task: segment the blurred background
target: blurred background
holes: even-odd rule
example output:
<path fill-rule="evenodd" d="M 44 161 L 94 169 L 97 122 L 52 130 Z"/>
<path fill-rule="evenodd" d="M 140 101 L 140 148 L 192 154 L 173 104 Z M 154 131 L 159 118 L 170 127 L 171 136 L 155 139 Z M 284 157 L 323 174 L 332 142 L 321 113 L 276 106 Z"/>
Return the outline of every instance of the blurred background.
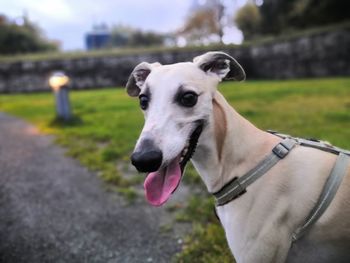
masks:
<path fill-rule="evenodd" d="M 0 91 L 9 92 L 28 90 L 48 90 L 47 75 L 56 70 L 68 71 L 72 77 L 71 88 L 91 88 L 121 85 L 125 84 L 125 77 L 135 65 L 143 60 L 156 61 L 167 64 L 187 60 L 208 50 L 223 50 L 237 58 L 247 71 L 248 79 L 263 78 L 282 78 L 336 76 L 348 75 L 350 70 L 349 47 L 349 27 L 348 2 L 344 0 L 298 0 L 294 1 L 274 0 L 180 0 L 170 4 L 160 0 L 142 2 L 134 0 L 128 1 L 102 1 L 97 5 L 92 1 L 73 1 L 57 0 L 52 3 L 44 0 L 38 1 L 21 0 L 11 1 L 1 0 L 0 21 L 0 63 L 21 62 L 20 64 L 8 64 L 1 67 L 0 72 L 3 76 L 0 82 Z M 31 77 L 32 81 L 28 82 L 27 77 Z"/>
<path fill-rule="evenodd" d="M 349 0 L 180 0 L 174 1 L 152 0 L 143 1 L 129 0 L 54 0 L 0 0 L 0 125 L 11 128 L 11 123 L 2 114 L 15 116 L 37 126 L 37 133 L 15 128 L 11 130 L 33 138 L 39 134 L 53 134 L 55 143 L 64 147 L 66 155 L 77 160 L 105 182 L 108 188 L 122 196 L 131 207 L 137 206 L 142 215 L 129 217 L 140 219 L 129 229 L 114 222 L 112 216 L 100 221 L 103 215 L 85 214 L 80 210 L 88 211 L 90 204 L 77 204 L 71 213 L 76 216 L 81 232 L 75 234 L 78 238 L 88 233 L 95 237 L 91 243 L 83 239 L 80 246 L 67 245 L 64 254 L 50 238 L 63 240 L 65 244 L 73 244 L 75 239 L 53 232 L 56 226 L 53 220 L 46 235 L 25 241 L 17 227 L 19 220 L 35 237 L 36 229 L 19 219 L 6 221 L 2 214 L 12 214 L 2 210 L 7 196 L 4 190 L 12 181 L 1 180 L 12 161 L 1 166 L 1 154 L 6 155 L 1 143 L 8 139 L 0 136 L 0 182 L 0 229 L 0 262 L 36 262 L 39 249 L 43 255 L 41 262 L 61 262 L 63 253 L 67 263 L 74 259 L 86 259 L 87 251 L 99 262 L 119 262 L 116 253 L 123 259 L 134 253 L 138 255 L 141 262 L 154 256 L 153 243 L 132 239 L 130 251 L 118 245 L 111 246 L 117 235 L 113 234 L 122 229 L 136 236 L 134 228 L 146 229 L 157 218 L 155 243 L 165 233 L 170 234 L 165 240 L 177 237 L 166 254 L 159 253 L 158 262 L 170 262 L 170 257 L 177 262 L 233 262 L 223 231 L 213 212 L 213 201 L 193 168 L 188 168 L 181 185 L 170 202 L 161 208 L 151 210 L 144 201 L 142 184 L 144 179 L 130 166 L 129 157 L 143 124 L 143 117 L 137 101 L 129 98 L 123 88 L 133 68 L 142 61 L 168 64 L 191 60 L 196 56 L 212 50 L 221 50 L 236 58 L 248 75 L 245 83 L 227 82 L 220 84 L 219 89 L 231 105 L 246 118 L 262 129 L 271 129 L 296 136 L 323 139 L 344 148 L 350 148 L 350 29 Z M 45 191 L 33 188 L 27 195 L 17 194 L 30 204 L 39 202 L 40 206 L 25 206 L 23 218 L 31 218 L 39 227 L 48 217 L 40 207 L 46 207 Z M 60 191 L 60 200 L 69 204 L 77 192 L 83 196 L 80 201 L 89 199 L 80 188 L 74 188 L 70 196 L 61 195 L 60 183 L 49 183 L 46 193 Z M 130 216 L 123 214 L 134 210 L 111 207 L 110 211 L 115 210 L 126 219 Z M 95 220 L 92 227 L 83 228 L 83 220 Z M 70 208 L 67 204 L 67 211 L 57 216 L 58 220 L 64 221 Z M 99 244 L 105 244 L 107 254 L 99 254 Z M 180 230 L 174 226 L 185 224 L 191 225 Z M 18 260 L 23 247 L 25 261 Z M 31 198 L 33 191 L 44 196 Z M 91 182 L 84 177 L 76 180 Z M 102 201 L 100 208 L 110 203 Z M 39 154 L 33 150 L 30 154 L 34 156 Z M 99 229 L 109 229 L 101 234 Z M 26 175 L 26 167 L 18 167 L 23 170 Z M 38 209 L 35 215 L 31 208 Z M 45 261 L 45 255 L 52 256 Z M 11 240 L 6 238 L 11 232 Z"/>
<path fill-rule="evenodd" d="M 349 18 L 347 0 L 325 0 L 321 1 L 311 0 L 297 0 L 293 1 L 269 0 L 180 0 L 170 4 L 160 0 L 153 0 L 146 2 L 134 1 L 102 1 L 97 5 L 93 0 L 81 1 L 74 1 L 58 0 L 53 2 L 43 1 L 17 0 L 15 1 L 1 1 L 1 42 L 0 54 L 7 54 L 25 53 L 52 50 L 68 51 L 75 50 L 83 50 L 146 46 L 168 46 L 207 45 L 213 43 L 236 44 L 268 36 L 286 35 L 293 32 L 310 28 L 334 24 L 345 21 Z"/>

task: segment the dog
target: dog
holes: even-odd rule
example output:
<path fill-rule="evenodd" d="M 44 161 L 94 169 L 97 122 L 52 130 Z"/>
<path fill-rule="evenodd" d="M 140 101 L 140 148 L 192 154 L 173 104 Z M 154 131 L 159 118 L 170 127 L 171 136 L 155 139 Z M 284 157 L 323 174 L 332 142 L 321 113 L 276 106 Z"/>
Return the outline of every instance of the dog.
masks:
<path fill-rule="evenodd" d="M 234 178 L 238 178 L 257 165 L 283 139 L 273 134 L 260 130 L 233 109 L 217 89 L 219 82 L 228 79 L 240 81 L 245 80 L 245 72 L 238 62 L 228 54 L 219 51 L 205 53 L 192 61 L 166 65 L 144 62 L 137 65 L 129 77 L 126 87 L 127 93 L 133 97 L 139 97 L 139 103 L 145 117 L 145 123 L 131 158 L 132 164 L 141 172 L 149 173 L 144 182 L 146 199 L 154 206 L 159 206 L 165 203 L 178 186 L 187 163 L 190 159 L 201 177 L 210 193 L 215 193 Z M 225 232 L 230 249 L 238 263 L 275 262 L 350 262 L 350 169 L 347 169 L 346 175 L 329 207 L 303 238 L 293 242 L 292 237 L 294 232 L 303 222 L 314 206 L 336 161 L 337 155 L 307 147 L 297 145 L 288 155 L 247 188 L 247 192 L 236 199 L 215 208 Z"/>

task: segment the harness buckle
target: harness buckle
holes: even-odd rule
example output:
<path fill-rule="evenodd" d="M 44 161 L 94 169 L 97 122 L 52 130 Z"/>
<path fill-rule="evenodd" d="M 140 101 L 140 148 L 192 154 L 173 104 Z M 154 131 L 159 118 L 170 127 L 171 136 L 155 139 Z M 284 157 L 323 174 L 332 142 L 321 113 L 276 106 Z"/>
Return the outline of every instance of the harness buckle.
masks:
<path fill-rule="evenodd" d="M 290 149 L 286 147 L 286 146 L 281 143 L 279 143 L 279 144 L 275 146 L 272 150 L 272 152 L 276 155 L 281 159 L 282 159 L 289 153 Z"/>

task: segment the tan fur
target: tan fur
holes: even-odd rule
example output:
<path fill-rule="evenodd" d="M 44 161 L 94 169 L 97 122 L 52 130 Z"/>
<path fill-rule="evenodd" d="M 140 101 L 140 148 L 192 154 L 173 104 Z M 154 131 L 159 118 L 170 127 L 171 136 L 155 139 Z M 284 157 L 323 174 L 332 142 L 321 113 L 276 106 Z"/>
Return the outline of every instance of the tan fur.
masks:
<path fill-rule="evenodd" d="M 305 262 L 309 263 L 350 262 L 350 171 L 343 181 L 334 199 L 325 212 L 303 238 L 292 244 L 292 236 L 295 230 L 303 224 L 318 199 L 336 159 L 336 155 L 308 147 L 296 146 L 288 155 L 247 188 L 247 192 L 235 200 L 215 209 L 224 228 L 230 248 L 238 263 L 272 263 L 295 263 Z M 222 52 L 210 52 L 196 59 L 195 63 L 187 62 L 153 68 L 143 84 L 137 83 L 141 93 L 149 86 L 154 95 L 145 115 L 145 124 L 134 151 L 140 147 L 142 140 L 152 140 L 163 153 L 163 164 L 167 164 L 179 156 L 185 147 L 196 120 L 204 120 L 208 121 L 199 138 L 196 150 L 191 160 L 204 182 L 209 192 L 216 192 L 233 179 L 247 173 L 269 154 L 281 138 L 261 130 L 237 113 L 216 89 L 219 82 L 229 73 L 227 68 L 221 71 L 213 70 L 203 70 L 203 63 L 216 59 L 218 55 L 223 56 Z M 200 95 L 197 104 L 189 111 L 171 103 L 180 86 L 185 86 Z M 230 65 L 235 61 L 230 58 Z M 241 68 L 240 75 L 245 74 Z"/>
<path fill-rule="evenodd" d="M 215 98 L 213 100 L 213 108 L 214 122 L 215 136 L 217 149 L 218 155 L 219 160 L 221 160 L 222 150 L 223 148 L 226 135 L 227 127 L 227 123 L 225 113 L 221 105 L 217 102 Z"/>

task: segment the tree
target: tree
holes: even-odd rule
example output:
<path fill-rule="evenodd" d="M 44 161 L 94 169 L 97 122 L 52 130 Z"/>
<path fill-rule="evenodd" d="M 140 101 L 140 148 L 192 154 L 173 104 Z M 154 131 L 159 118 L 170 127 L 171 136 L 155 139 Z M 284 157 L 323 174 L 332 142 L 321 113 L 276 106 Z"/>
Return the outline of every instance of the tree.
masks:
<path fill-rule="evenodd" d="M 341 22 L 349 19 L 348 10 L 348 0 L 324 0 L 320 1 L 316 0 L 296 0 L 292 1 L 282 0 L 264 0 L 263 4 L 259 8 L 262 17 L 261 32 L 264 34 L 280 34 L 286 31 L 295 30 L 324 25 Z"/>
<path fill-rule="evenodd" d="M 195 44 L 199 44 L 209 42 L 222 42 L 223 34 L 223 21 L 225 8 L 220 0 L 212 0 L 207 2 L 203 5 L 191 11 L 182 29 L 178 30 L 178 35 L 185 37 L 188 42 Z"/>
<path fill-rule="evenodd" d="M 124 47 L 128 45 L 128 42 L 131 35 L 137 31 L 135 28 L 125 25 L 119 24 L 119 25 L 112 27 L 111 34 L 111 46 L 116 47 Z"/>
<path fill-rule="evenodd" d="M 250 39 L 258 35 L 277 35 L 292 31 L 306 29 L 312 27 L 327 25 L 344 21 L 349 20 L 348 9 L 348 0 L 324 0 L 320 1 L 316 0 L 264 0 L 261 6 L 257 7 L 253 0 L 250 0 L 246 5 L 239 10 L 235 17 L 236 24 L 243 32 L 245 39 Z"/>
<path fill-rule="evenodd" d="M 291 23 L 294 27 L 299 28 L 317 26 L 330 24 L 335 23 L 342 22 L 349 19 L 349 4 L 347 0 L 324 0 L 320 1 L 312 0 L 297 0 L 294 4 L 291 11 L 289 12 L 288 17 L 289 23 Z"/>
<path fill-rule="evenodd" d="M 245 40 L 250 40 L 255 38 L 259 36 L 261 29 L 261 21 L 262 21 L 260 12 L 257 6 L 251 2 L 248 2 L 248 3 L 238 10 L 235 16 L 234 20 L 239 29 L 244 33 L 244 36 Z"/>
<path fill-rule="evenodd" d="M 19 25 L 15 23 L 10 21 L 6 16 L 0 14 L 0 54 L 15 54 L 22 53 L 37 52 L 57 50 L 58 48 L 57 44 L 49 41 L 44 38 L 39 28 L 25 17 L 23 19 L 23 25 Z"/>
<path fill-rule="evenodd" d="M 136 47 L 159 46 L 164 44 L 165 36 L 159 33 L 143 31 L 129 26 L 119 25 L 112 28 L 111 37 L 111 47 Z"/>
<path fill-rule="evenodd" d="M 217 26 L 217 33 L 219 37 L 220 43 L 223 43 L 223 37 L 224 33 L 223 29 L 225 25 L 223 19 L 224 21 L 225 13 L 225 7 L 221 1 L 222 0 L 212 0 L 211 3 L 212 3 L 212 7 L 215 13 L 215 15 Z"/>
<path fill-rule="evenodd" d="M 144 32 L 140 30 L 138 30 L 132 34 L 128 40 L 128 46 L 134 47 L 138 47 L 145 46 L 143 47 L 152 46 L 158 46 L 163 45 L 164 41 L 164 37 L 162 35 L 152 32 Z"/>

